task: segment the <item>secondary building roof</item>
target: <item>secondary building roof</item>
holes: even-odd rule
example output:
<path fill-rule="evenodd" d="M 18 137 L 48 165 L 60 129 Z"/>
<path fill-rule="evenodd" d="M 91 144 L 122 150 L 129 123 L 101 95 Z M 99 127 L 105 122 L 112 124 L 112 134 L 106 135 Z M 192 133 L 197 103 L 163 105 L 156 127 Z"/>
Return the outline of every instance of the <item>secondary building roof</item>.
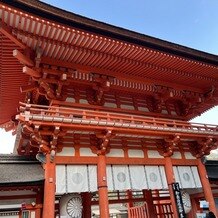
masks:
<path fill-rule="evenodd" d="M 0 170 L 1 174 L 0 179 L 0 186 L 8 186 L 19 185 L 23 185 L 28 184 L 26 185 L 42 184 L 44 181 L 44 171 L 40 163 L 31 157 L 14 155 L 9 154 L 11 155 L 0 155 Z"/>

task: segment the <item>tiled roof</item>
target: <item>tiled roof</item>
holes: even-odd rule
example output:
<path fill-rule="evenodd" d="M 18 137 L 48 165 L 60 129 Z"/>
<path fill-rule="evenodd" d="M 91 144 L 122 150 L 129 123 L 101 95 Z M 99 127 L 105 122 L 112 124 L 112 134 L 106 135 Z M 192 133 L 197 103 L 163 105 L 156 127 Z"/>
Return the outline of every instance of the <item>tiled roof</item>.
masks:
<path fill-rule="evenodd" d="M 16 183 L 23 183 L 21 184 L 28 183 L 34 183 L 39 182 L 39 183 L 43 182 L 44 178 L 44 172 L 42 167 L 40 163 L 34 159 L 30 157 L 13 155 L 0 155 L 0 175 L 1 173 L 0 180 L 0 185 L 12 185 Z"/>

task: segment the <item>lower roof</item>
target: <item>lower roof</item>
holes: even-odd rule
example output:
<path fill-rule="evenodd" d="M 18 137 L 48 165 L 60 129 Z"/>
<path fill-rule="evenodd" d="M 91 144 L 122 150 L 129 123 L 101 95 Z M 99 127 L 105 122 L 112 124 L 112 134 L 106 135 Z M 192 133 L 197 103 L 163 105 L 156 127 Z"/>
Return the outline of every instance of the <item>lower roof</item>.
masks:
<path fill-rule="evenodd" d="M 26 184 L 30 185 L 31 184 L 41 184 L 44 180 L 44 171 L 40 163 L 34 159 L 30 157 L 14 155 L 0 155 L 0 170 L 1 174 L 0 179 L 0 186 L 3 185 L 11 185 L 18 184 L 22 185 L 26 183 Z"/>

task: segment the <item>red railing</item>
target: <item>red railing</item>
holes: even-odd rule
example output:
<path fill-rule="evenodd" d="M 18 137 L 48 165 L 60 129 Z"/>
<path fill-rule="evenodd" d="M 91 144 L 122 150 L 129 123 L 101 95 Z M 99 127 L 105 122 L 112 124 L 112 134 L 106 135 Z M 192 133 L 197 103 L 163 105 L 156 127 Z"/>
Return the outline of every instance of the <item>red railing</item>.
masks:
<path fill-rule="evenodd" d="M 128 207 L 128 218 L 150 218 L 149 216 L 147 204 L 145 203 L 146 204 L 142 206 Z"/>
<path fill-rule="evenodd" d="M 118 130 L 130 130 L 135 135 L 134 131 L 142 132 L 145 131 L 155 132 L 156 131 L 163 133 L 163 134 L 168 133 L 176 133 L 193 135 L 214 135 L 218 136 L 218 126 L 214 125 L 208 125 L 167 119 L 133 115 L 129 115 L 125 114 L 108 112 L 103 112 L 91 110 L 79 109 L 62 107 L 48 106 L 35 105 L 31 104 L 20 103 L 20 114 L 17 118 L 23 121 L 27 121 L 31 120 L 42 124 L 46 122 L 48 125 L 54 123 L 58 124 L 61 126 L 86 126 L 90 128 L 94 128 L 97 127 L 98 129 L 105 128 L 110 128 Z"/>

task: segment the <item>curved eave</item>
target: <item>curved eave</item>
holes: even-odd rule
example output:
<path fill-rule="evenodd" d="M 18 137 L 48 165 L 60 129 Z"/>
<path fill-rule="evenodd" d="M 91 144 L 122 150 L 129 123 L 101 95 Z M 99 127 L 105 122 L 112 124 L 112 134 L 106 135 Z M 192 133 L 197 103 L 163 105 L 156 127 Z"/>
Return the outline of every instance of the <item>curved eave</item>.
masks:
<path fill-rule="evenodd" d="M 35 0 L 26 1 L 22 0 L 7 1 L 3 0 L 1 12 L 2 22 L 13 30 L 11 34 L 34 52 L 40 45 L 42 49 L 42 56 L 41 63 L 61 67 L 67 67 L 71 69 L 85 70 L 89 73 L 95 72 L 131 81 L 148 83 L 154 85 L 159 85 L 200 93 L 210 92 L 212 86 L 218 89 L 218 56 L 199 51 L 172 43 L 161 40 L 121 28 L 86 18 L 54 7 Z M 19 91 L 21 84 L 27 84 L 29 78 L 22 73 L 22 66 L 12 55 L 12 51 L 18 47 L 8 39 L 1 35 L 2 39 L 1 54 L 5 54 L 5 50 L 7 55 L 1 55 L 0 72 L 1 85 L 0 102 L 0 125 L 10 120 L 17 112 L 18 102 L 23 101 L 24 97 Z M 199 114 L 213 107 L 215 103 L 202 103 L 199 109 Z M 186 120 L 193 118 L 197 114 L 191 114 Z M 10 62 L 10 67 L 6 64 Z M 217 90 L 215 96 L 218 96 Z M 4 5 L 8 6 L 4 9 Z"/>
<path fill-rule="evenodd" d="M 123 28 L 108 24 L 81 16 L 58 8 L 45 3 L 43 3 L 37 0 L 28 0 L 30 1 L 22 0 L 9 1 L 7 0 L 2 0 L 2 2 L 17 8 L 24 10 L 41 17 L 69 26 L 98 34 L 135 44 L 138 44 L 139 46 L 143 46 L 179 56 L 210 64 L 218 65 L 218 56 L 214 55 L 194 49 L 174 43 L 173 43 L 153 37 L 128 30 Z"/>

